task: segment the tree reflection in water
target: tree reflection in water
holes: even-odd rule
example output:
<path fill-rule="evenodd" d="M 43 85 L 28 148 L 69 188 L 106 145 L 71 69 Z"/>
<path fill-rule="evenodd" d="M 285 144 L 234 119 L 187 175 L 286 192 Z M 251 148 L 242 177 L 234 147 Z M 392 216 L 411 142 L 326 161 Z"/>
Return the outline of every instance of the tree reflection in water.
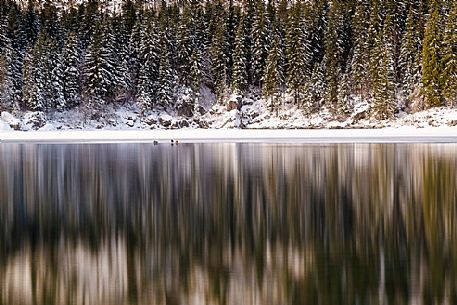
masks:
<path fill-rule="evenodd" d="M 35 145 L 3 144 L 0 148 L 0 305 L 35 304 L 277 304 L 457 304 L 457 231 L 456 224 L 457 180 L 457 145 L 278 145 L 216 144 L 168 146 L 164 145 Z"/>

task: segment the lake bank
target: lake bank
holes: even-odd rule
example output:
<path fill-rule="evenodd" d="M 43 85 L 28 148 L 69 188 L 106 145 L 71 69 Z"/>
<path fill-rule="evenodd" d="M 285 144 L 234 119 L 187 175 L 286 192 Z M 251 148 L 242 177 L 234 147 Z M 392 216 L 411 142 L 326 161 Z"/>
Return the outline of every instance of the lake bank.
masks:
<path fill-rule="evenodd" d="M 130 143 L 169 143 L 173 140 L 182 143 L 279 143 L 292 144 L 297 143 L 320 144 L 333 143 L 337 144 L 364 143 L 457 143 L 457 127 L 438 127 L 436 128 L 397 128 L 375 129 L 328 129 L 310 130 L 306 129 L 288 130 L 222 129 L 190 129 L 168 130 L 112 130 L 78 131 L 74 130 L 66 131 L 41 131 L 29 132 L 13 131 L 0 133 L 0 143 L 19 143 L 23 142 L 32 143 Z"/>

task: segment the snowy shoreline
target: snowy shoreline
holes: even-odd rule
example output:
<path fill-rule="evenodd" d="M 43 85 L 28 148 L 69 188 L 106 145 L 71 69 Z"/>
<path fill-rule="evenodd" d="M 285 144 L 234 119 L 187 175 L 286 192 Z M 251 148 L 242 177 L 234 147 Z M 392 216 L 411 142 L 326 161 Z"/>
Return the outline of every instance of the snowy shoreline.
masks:
<path fill-rule="evenodd" d="M 339 144 L 362 143 L 457 143 L 457 127 L 438 127 L 434 128 L 396 128 L 374 129 L 345 129 L 293 130 L 215 129 L 190 129 L 168 130 L 115 130 L 79 131 L 41 131 L 29 132 L 13 131 L 0 133 L 0 143 L 73 143 L 77 144 L 84 143 L 151 143 L 169 143 L 173 140 L 182 143 L 277 143 L 292 144 L 296 143 L 311 144 L 327 144 L 332 143 Z"/>

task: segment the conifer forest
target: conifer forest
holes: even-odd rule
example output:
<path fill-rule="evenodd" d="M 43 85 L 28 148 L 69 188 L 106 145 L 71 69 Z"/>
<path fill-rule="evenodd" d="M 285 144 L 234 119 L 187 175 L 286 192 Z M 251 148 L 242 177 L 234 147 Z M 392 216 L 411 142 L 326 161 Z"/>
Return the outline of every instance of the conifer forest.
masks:
<path fill-rule="evenodd" d="M 301 112 L 316 113 L 325 105 L 334 116 L 346 116 L 352 112 L 355 100 L 363 100 L 370 104 L 371 115 L 381 120 L 391 118 L 400 110 L 415 111 L 440 106 L 454 107 L 457 102 L 457 0 L 318 0 L 302 1 L 274 0 L 148 1 L 132 0 L 44 1 L 34 0 L 22 1 L 0 0 L 0 110 L 14 113 L 24 111 L 65 111 L 77 107 L 98 111 L 111 103 L 136 103 L 143 114 L 155 109 L 175 109 L 184 105 L 177 103 L 179 95 L 185 92 L 190 96 L 185 106 L 195 110 L 202 101 L 201 88 L 206 88 L 214 94 L 216 103 L 223 102 L 232 94 L 244 95 L 255 90 L 273 110 L 282 107 L 285 96 L 289 96 Z"/>

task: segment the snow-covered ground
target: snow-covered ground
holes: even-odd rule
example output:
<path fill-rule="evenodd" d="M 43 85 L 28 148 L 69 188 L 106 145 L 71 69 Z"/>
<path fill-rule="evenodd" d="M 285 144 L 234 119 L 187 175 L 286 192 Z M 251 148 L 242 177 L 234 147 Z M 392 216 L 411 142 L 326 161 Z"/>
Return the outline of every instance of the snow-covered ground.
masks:
<path fill-rule="evenodd" d="M 40 112 L 26 112 L 13 115 L 7 112 L 2 112 L 0 118 L 0 131 L 9 131 L 14 130 L 29 131 L 100 130 L 148 130 L 191 129 L 224 129 L 224 133 L 229 129 L 364 129 L 396 128 L 419 129 L 433 127 L 450 127 L 457 126 L 457 108 L 435 108 L 411 114 L 401 112 L 392 120 L 380 121 L 373 118 L 369 115 L 369 107 L 367 103 L 359 103 L 355 105 L 351 115 L 337 121 L 324 106 L 318 113 L 308 115 L 291 102 L 286 102 L 277 112 L 266 105 L 263 99 L 257 98 L 253 95 L 242 99 L 235 95 L 228 98 L 225 104 L 205 104 L 197 110 L 193 110 L 193 115 L 186 117 L 190 111 L 181 112 L 173 110 L 152 111 L 143 116 L 135 104 L 109 105 L 101 112 L 94 113 L 83 108 L 78 108 L 63 112 L 44 113 Z"/>
<path fill-rule="evenodd" d="M 457 143 L 457 127 L 419 128 L 389 128 L 373 130 L 363 129 L 348 129 L 332 130 L 328 129 L 312 130 L 292 130 L 264 129 L 260 130 L 250 129 L 239 130 L 235 129 L 191 129 L 169 130 L 129 130 L 61 131 L 13 132 L 5 132 L 0 134 L 0 141 L 5 143 L 12 142 L 71 143 L 104 143 L 121 142 L 144 143 L 171 143 L 176 144 L 176 140 L 180 143 L 298 143 Z"/>

